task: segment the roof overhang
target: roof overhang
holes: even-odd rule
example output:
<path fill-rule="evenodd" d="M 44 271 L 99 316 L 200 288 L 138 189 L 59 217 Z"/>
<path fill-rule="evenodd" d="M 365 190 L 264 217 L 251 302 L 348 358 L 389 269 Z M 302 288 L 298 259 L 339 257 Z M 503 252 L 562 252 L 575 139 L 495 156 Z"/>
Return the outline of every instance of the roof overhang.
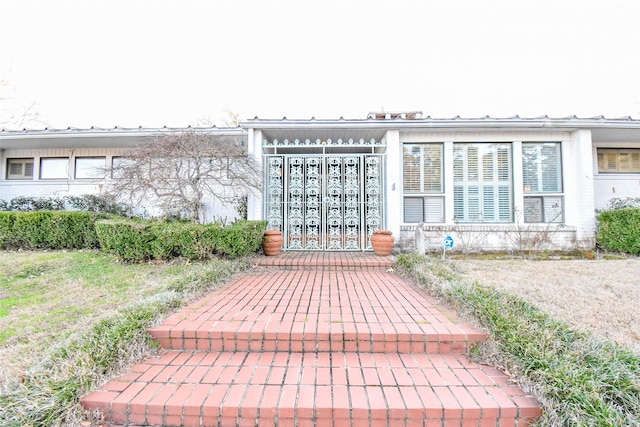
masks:
<path fill-rule="evenodd" d="M 270 141 L 300 140 L 341 141 L 382 141 L 389 130 L 404 132 L 436 130 L 441 131 L 534 131 L 551 130 L 572 132 L 578 130 L 592 130 L 592 142 L 640 142 L 640 121 L 627 117 L 612 119 L 602 117 L 584 118 L 573 117 L 559 118 L 540 117 L 532 118 L 522 118 L 518 116 L 506 118 L 493 118 L 488 116 L 480 118 L 415 118 L 377 119 L 373 117 L 366 119 L 276 119 L 254 119 L 243 122 L 237 128 L 219 128 L 215 127 L 199 128 L 112 128 L 23 130 L 19 131 L 7 130 L 0 131 L 0 149 L 107 147 L 124 148 L 151 141 L 161 135 L 179 132 L 192 131 L 227 137 L 245 138 L 249 129 L 261 130 L 264 140 Z"/>
<path fill-rule="evenodd" d="M 240 140 L 246 136 L 246 131 L 241 128 L 219 128 L 215 127 L 201 128 L 168 128 L 113 128 L 105 129 L 101 128 L 81 129 L 70 128 L 61 130 L 56 129 L 11 131 L 4 130 L 0 132 L 0 149 L 64 148 L 96 148 L 101 147 L 126 148 L 149 142 L 163 135 L 192 131 L 223 137 L 236 137 Z"/>
<path fill-rule="evenodd" d="M 371 117 L 367 119 L 350 120 L 342 118 L 338 119 L 328 119 L 290 120 L 285 118 L 276 120 L 255 118 L 241 123 L 243 128 L 251 128 L 262 131 L 264 139 L 277 141 L 300 139 L 321 140 L 382 139 L 388 130 L 397 130 L 402 132 L 436 130 L 467 131 L 507 131 L 511 130 L 524 131 L 536 131 L 549 130 L 570 132 L 582 129 L 591 130 L 593 141 L 640 141 L 640 121 L 627 117 L 612 119 L 602 117 L 580 118 L 574 116 L 563 118 L 550 118 L 546 116 L 531 118 L 522 118 L 518 116 L 506 118 L 494 118 L 487 116 L 480 118 L 464 118 L 458 117 L 441 119 L 432 117 L 410 119 L 406 118 L 388 119 L 378 119 Z"/>

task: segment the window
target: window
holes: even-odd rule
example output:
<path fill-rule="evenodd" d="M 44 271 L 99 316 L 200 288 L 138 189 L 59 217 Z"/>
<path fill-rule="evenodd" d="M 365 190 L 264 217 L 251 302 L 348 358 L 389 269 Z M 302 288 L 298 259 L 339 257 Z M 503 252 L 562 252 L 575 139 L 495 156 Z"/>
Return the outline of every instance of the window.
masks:
<path fill-rule="evenodd" d="M 100 178 L 104 178 L 105 174 L 106 157 L 77 157 L 75 160 L 75 179 Z"/>
<path fill-rule="evenodd" d="M 40 179 L 69 179 L 69 159 L 65 157 L 66 158 L 41 158 L 40 163 Z"/>
<path fill-rule="evenodd" d="M 512 222 L 512 181 L 511 144 L 497 143 L 455 143 L 454 148 L 454 212 L 455 220 L 462 223 L 479 222 L 489 223 L 494 222 Z"/>
<path fill-rule="evenodd" d="M 561 152 L 561 143 L 523 143 L 523 165 L 524 219 L 526 223 L 545 222 L 563 222 L 563 212 Z"/>
<path fill-rule="evenodd" d="M 441 195 L 443 191 L 443 144 L 403 144 L 403 190 L 405 195 L 404 202 L 404 222 L 409 223 L 429 222 L 445 222 L 444 207 L 444 199 Z"/>
<path fill-rule="evenodd" d="M 442 193 L 442 144 L 405 144 L 403 148 L 403 183 L 405 193 Z"/>
<path fill-rule="evenodd" d="M 436 223 L 445 221 L 444 208 L 444 197 L 404 197 L 404 221 L 407 223 L 418 223 L 422 222 L 427 223 Z"/>
<path fill-rule="evenodd" d="M 7 159 L 7 179 L 24 180 L 29 179 L 33 179 L 33 169 L 34 161 L 32 157 L 28 159 Z"/>
<path fill-rule="evenodd" d="M 597 152 L 598 164 L 598 173 L 640 173 L 640 148 L 618 149 L 608 149 L 598 148 Z"/>
<path fill-rule="evenodd" d="M 118 179 L 124 177 L 123 170 L 134 163 L 134 161 L 130 159 L 117 156 L 112 157 L 111 172 L 111 178 Z"/>

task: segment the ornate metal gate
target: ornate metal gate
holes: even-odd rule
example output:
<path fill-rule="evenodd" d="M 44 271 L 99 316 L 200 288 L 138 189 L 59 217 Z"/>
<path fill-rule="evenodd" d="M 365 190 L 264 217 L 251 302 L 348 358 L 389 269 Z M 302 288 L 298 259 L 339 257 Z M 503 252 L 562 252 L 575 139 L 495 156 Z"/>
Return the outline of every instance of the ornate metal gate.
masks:
<path fill-rule="evenodd" d="M 267 178 L 266 211 L 270 229 L 282 229 L 287 250 L 362 250 L 371 249 L 369 239 L 375 229 L 382 228 L 383 223 L 382 208 L 382 185 L 383 179 L 382 156 L 375 154 L 362 154 L 344 155 L 324 154 L 322 155 L 283 155 L 267 156 Z"/>

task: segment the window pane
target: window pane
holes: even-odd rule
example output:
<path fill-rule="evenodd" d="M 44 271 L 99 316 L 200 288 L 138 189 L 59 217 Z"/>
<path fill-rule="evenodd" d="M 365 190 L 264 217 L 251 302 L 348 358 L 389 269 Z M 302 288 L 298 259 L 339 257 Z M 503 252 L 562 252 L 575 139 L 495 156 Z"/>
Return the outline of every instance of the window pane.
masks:
<path fill-rule="evenodd" d="M 599 148 L 597 152 L 598 156 L 598 173 L 640 173 L 640 149 L 603 149 Z"/>
<path fill-rule="evenodd" d="M 404 222 L 409 223 L 418 223 L 423 222 L 423 211 L 422 213 L 423 199 L 421 198 L 404 198 Z"/>
<path fill-rule="evenodd" d="M 403 147 L 403 188 L 406 193 L 423 193 L 442 192 L 442 144 L 405 144 Z"/>
<path fill-rule="evenodd" d="M 560 147 L 559 143 L 554 144 L 544 144 L 541 148 L 541 157 L 540 161 L 541 165 L 542 183 L 542 192 L 562 192 L 561 180 L 562 182 Z"/>
<path fill-rule="evenodd" d="M 454 218 L 455 222 L 465 222 L 466 220 L 465 209 L 465 205 L 464 188 L 461 186 L 454 186 Z"/>
<path fill-rule="evenodd" d="M 8 159 L 7 175 L 7 179 L 33 179 L 33 159 Z"/>
<path fill-rule="evenodd" d="M 561 149 L 560 143 L 527 143 L 523 145 L 523 184 L 525 193 L 553 193 L 562 192 Z"/>
<path fill-rule="evenodd" d="M 524 193 L 536 193 L 540 191 L 538 176 L 539 175 L 538 166 L 538 149 L 537 145 L 531 145 L 523 144 L 523 177 Z"/>
<path fill-rule="evenodd" d="M 467 150 L 467 161 L 468 165 L 467 170 L 467 181 L 474 182 L 478 181 L 479 172 L 478 169 L 478 147 L 470 145 Z"/>
<path fill-rule="evenodd" d="M 404 199 L 404 222 L 409 223 L 439 223 L 444 222 L 444 197 L 426 197 L 422 198 L 414 197 L 408 197 Z"/>
<path fill-rule="evenodd" d="M 542 205 L 543 201 L 542 197 L 525 197 L 524 202 L 524 219 L 526 223 L 535 223 L 543 221 L 543 209 Z"/>
<path fill-rule="evenodd" d="M 403 148 L 403 187 L 405 192 L 420 192 L 420 147 L 417 145 L 405 145 Z"/>
<path fill-rule="evenodd" d="M 524 219 L 526 223 L 547 223 L 551 222 L 556 223 L 560 223 L 564 221 L 563 212 L 563 196 L 539 196 L 537 197 L 524 197 Z"/>
<path fill-rule="evenodd" d="M 119 157 L 112 157 L 111 177 L 116 179 L 125 177 L 125 170 L 130 174 L 133 172 L 138 172 L 145 171 L 145 177 L 148 171 L 147 168 L 134 168 L 135 160 L 129 158 Z"/>
<path fill-rule="evenodd" d="M 508 222 L 512 221 L 511 170 L 511 144 L 476 143 L 463 143 L 454 145 L 454 214 L 457 221 L 464 222 Z"/>
<path fill-rule="evenodd" d="M 423 154 L 422 158 L 423 162 L 423 167 L 422 169 L 424 180 L 423 192 L 442 192 L 442 145 L 438 144 L 422 145 Z"/>
<path fill-rule="evenodd" d="M 487 222 L 494 222 L 496 219 L 496 192 L 494 187 L 488 186 L 483 187 L 483 220 Z"/>
<path fill-rule="evenodd" d="M 503 185 L 498 187 L 498 214 L 499 222 L 512 222 L 512 214 L 513 210 L 511 200 L 511 190 L 510 186 Z"/>
<path fill-rule="evenodd" d="M 9 174 L 11 175 L 22 176 L 23 174 L 23 163 L 21 162 L 10 162 L 9 167 Z"/>
<path fill-rule="evenodd" d="M 105 157 L 77 157 L 75 163 L 75 178 L 81 179 L 86 178 L 104 178 L 105 174 L 105 167 L 106 161 Z"/>
<path fill-rule="evenodd" d="M 497 163 L 498 179 L 501 181 L 511 181 L 511 159 L 510 146 L 501 145 L 497 147 Z"/>
<path fill-rule="evenodd" d="M 469 221 L 482 221 L 483 216 L 482 212 L 480 208 L 481 201 L 480 200 L 480 189 L 478 185 L 474 185 L 467 188 L 467 196 L 466 200 L 467 204 L 466 209 L 467 207 L 467 217 Z"/>
<path fill-rule="evenodd" d="M 440 197 L 425 197 L 424 200 L 424 222 L 429 223 L 436 223 L 445 221 L 444 214 L 444 198 Z"/>
<path fill-rule="evenodd" d="M 69 176 L 68 172 L 69 166 L 69 158 L 42 158 L 40 164 L 40 179 L 67 179 Z"/>

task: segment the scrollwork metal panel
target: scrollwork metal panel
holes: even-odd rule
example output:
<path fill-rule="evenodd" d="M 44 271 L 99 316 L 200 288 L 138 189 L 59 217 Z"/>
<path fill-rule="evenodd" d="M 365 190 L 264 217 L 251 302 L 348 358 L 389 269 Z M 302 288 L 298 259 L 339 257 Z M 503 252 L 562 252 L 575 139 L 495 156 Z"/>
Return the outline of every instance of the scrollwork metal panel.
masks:
<path fill-rule="evenodd" d="M 277 157 L 269 157 L 267 164 L 267 177 L 266 200 L 267 198 L 266 215 L 269 229 L 283 229 L 283 202 L 284 204 L 283 195 L 283 157 L 279 156 Z"/>
<path fill-rule="evenodd" d="M 383 227 L 382 206 L 382 169 L 381 158 L 378 156 L 365 156 L 365 192 L 364 197 L 366 198 L 365 211 L 366 232 L 367 238 L 366 248 L 369 249 L 371 248 L 370 238 L 375 230 Z"/>
<path fill-rule="evenodd" d="M 281 228 L 285 236 L 285 249 L 290 250 L 363 250 L 371 248 L 369 240 L 374 230 L 381 228 L 383 224 L 382 209 L 382 157 L 378 155 L 337 155 L 304 156 L 288 155 L 268 157 L 267 201 L 266 206 L 269 228 Z"/>
<path fill-rule="evenodd" d="M 327 160 L 327 177 L 326 202 L 326 248 L 332 250 L 338 250 L 343 249 L 343 237 L 344 225 L 343 212 L 344 208 L 343 201 L 343 187 L 344 189 L 342 157 L 329 157 Z"/>
<path fill-rule="evenodd" d="M 304 183 L 306 208 L 304 212 L 305 226 L 305 230 L 304 248 L 310 250 L 316 250 L 323 249 L 321 241 L 322 235 L 321 230 L 322 222 L 322 189 L 321 180 L 323 165 L 322 158 L 314 157 L 308 157 L 305 163 L 306 168 L 305 185 Z"/>
<path fill-rule="evenodd" d="M 344 196 L 344 227 L 343 231 L 344 239 L 344 249 L 355 250 L 361 249 L 361 242 L 363 239 L 361 235 L 361 198 L 360 194 L 361 190 L 361 179 L 362 159 L 359 157 L 344 157 L 344 184 L 343 188 Z"/>

